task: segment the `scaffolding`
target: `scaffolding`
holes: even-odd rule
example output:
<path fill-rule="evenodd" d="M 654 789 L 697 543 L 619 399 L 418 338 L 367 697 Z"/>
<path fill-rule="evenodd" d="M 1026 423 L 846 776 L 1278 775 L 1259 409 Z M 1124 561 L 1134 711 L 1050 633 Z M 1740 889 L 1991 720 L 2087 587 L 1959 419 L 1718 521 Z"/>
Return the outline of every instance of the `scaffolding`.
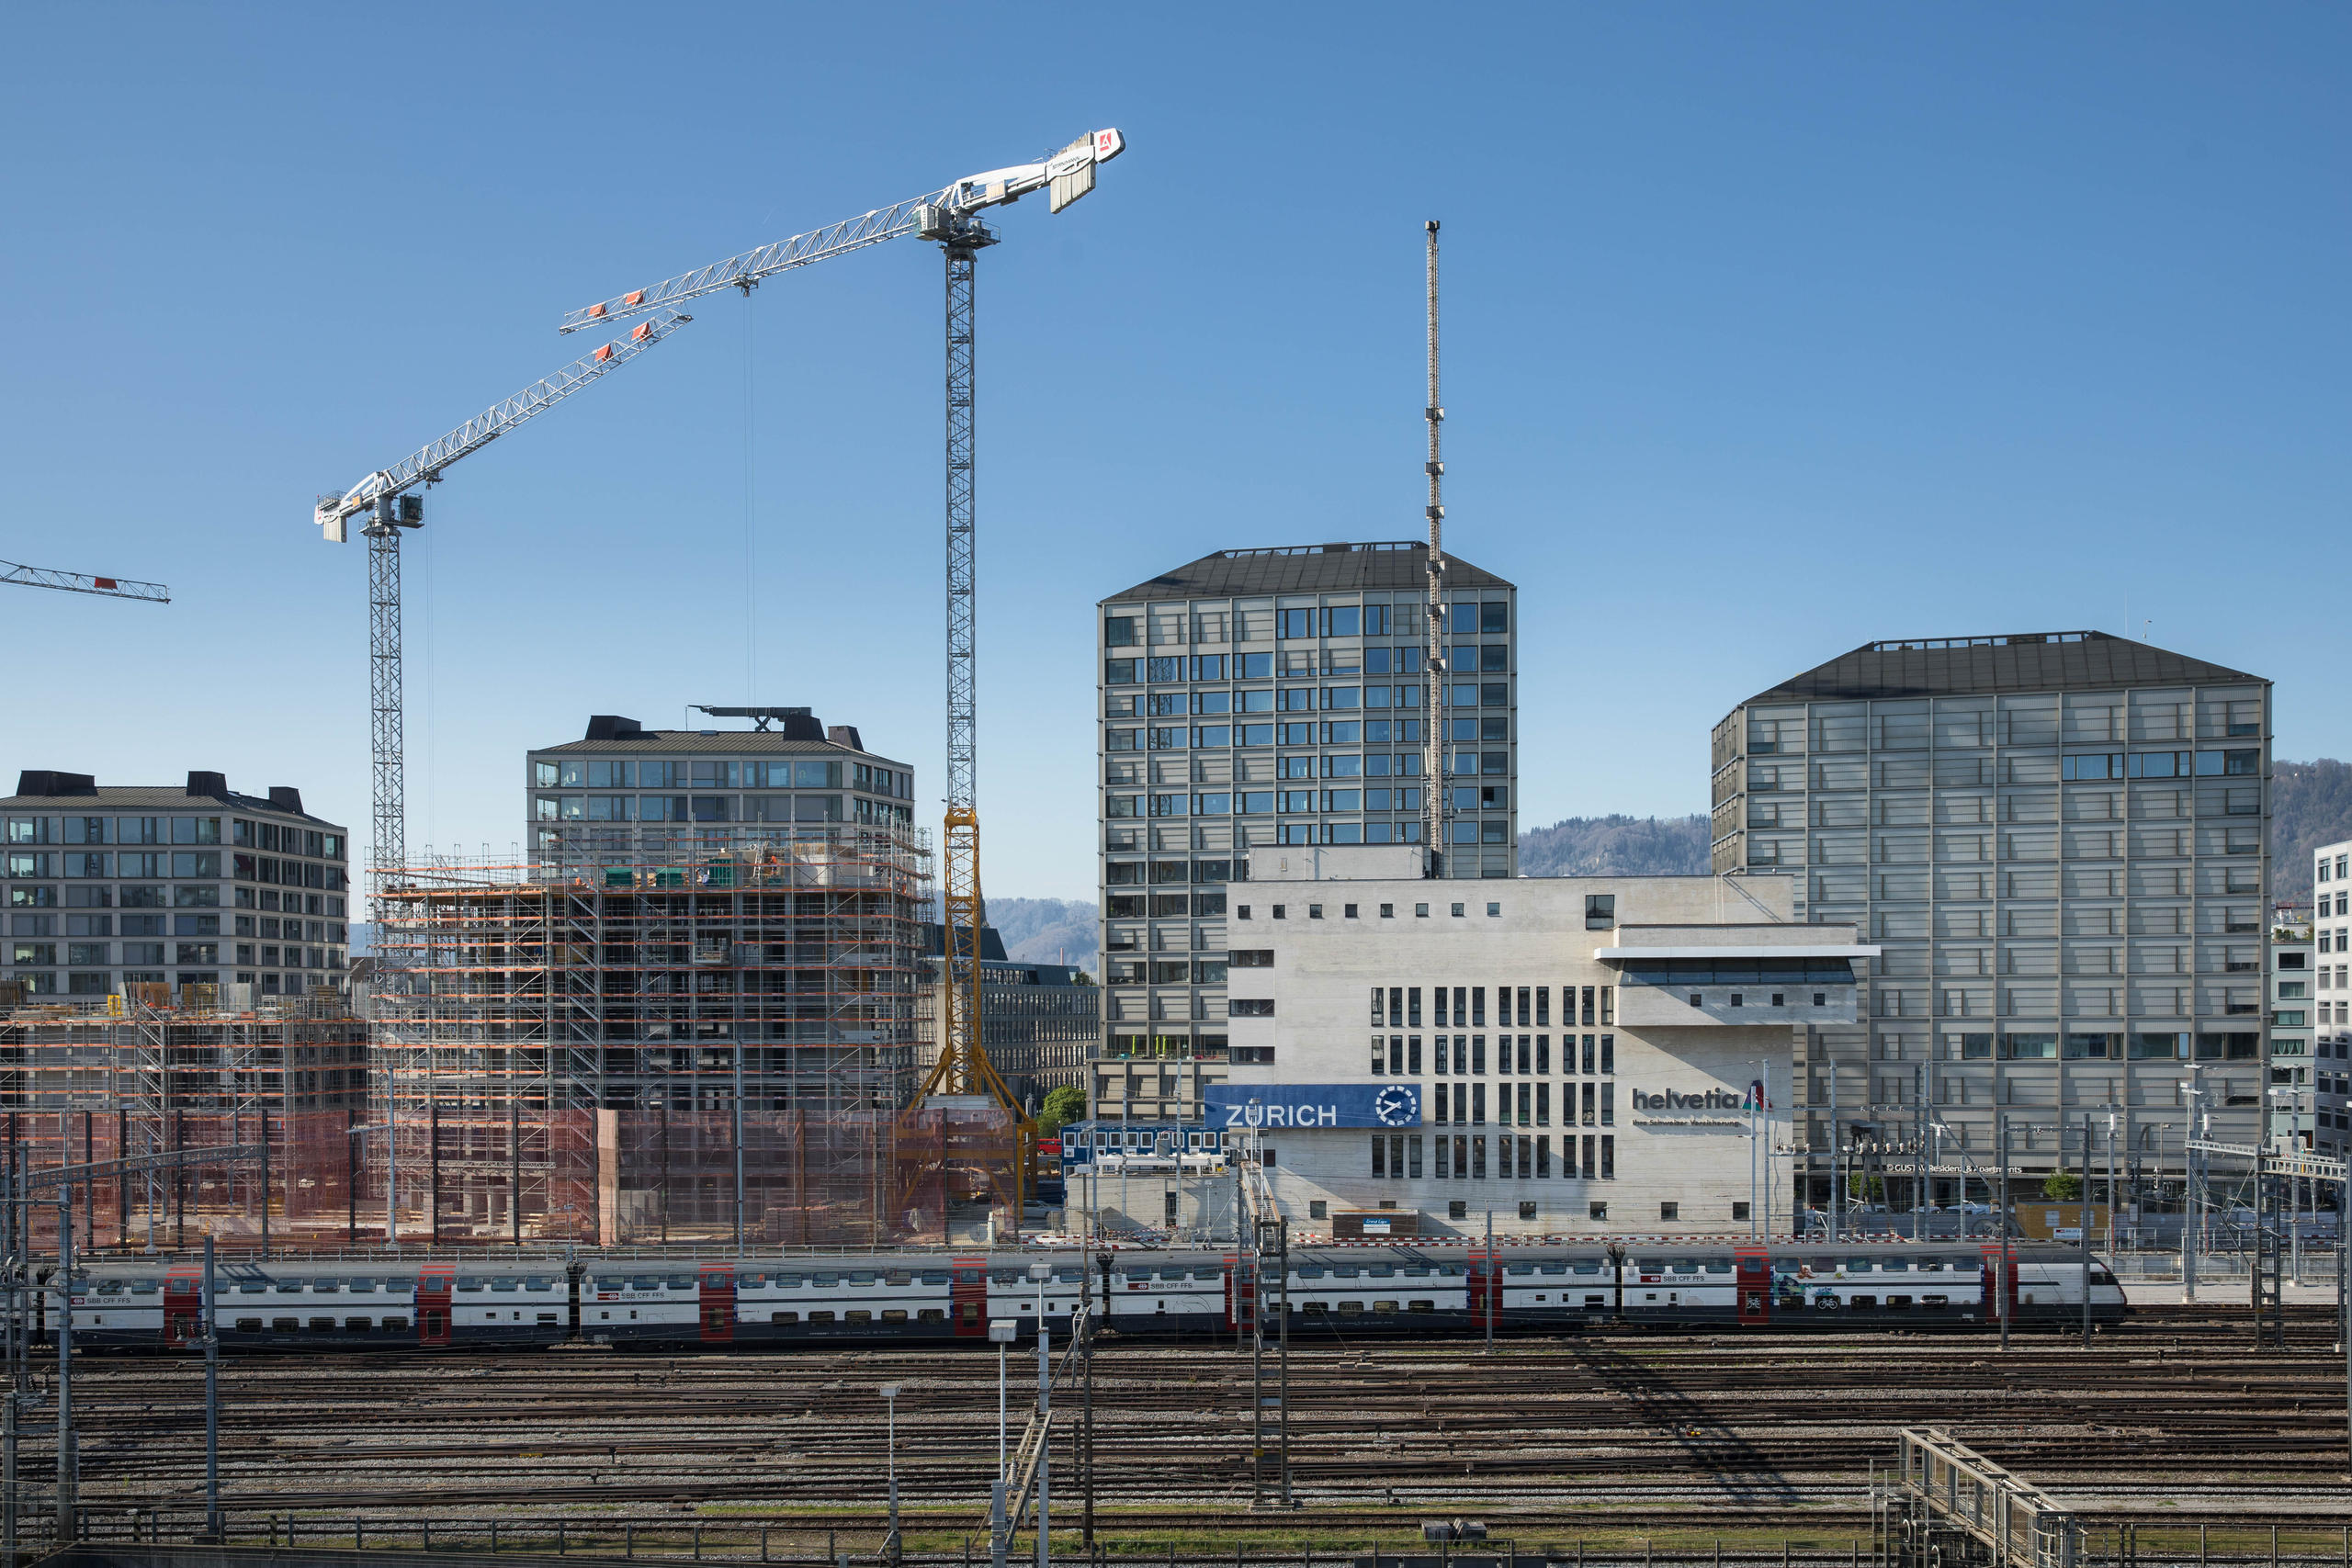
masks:
<path fill-rule="evenodd" d="M 733 825 L 720 829 L 569 823 L 541 829 L 531 864 L 443 859 L 387 873 L 376 895 L 382 987 L 375 998 L 373 1122 L 386 1129 L 383 1229 L 401 1242 L 793 1245 L 947 1239 L 950 1204 L 1000 1190 L 1014 1158 L 1009 1117 L 964 1106 L 905 1111 L 922 1037 L 917 1002 L 931 852 L 922 834 L 898 824 Z"/>
<path fill-rule="evenodd" d="M 366 1187 L 363 1143 L 368 1052 L 367 1026 L 332 989 L 303 998 L 264 998 L 259 1007 L 237 1010 L 216 1005 L 214 987 L 184 987 L 175 1002 L 165 987 L 136 987 L 130 995 L 0 1010 L 0 1170 L 41 1174 L 61 1168 L 130 1162 L 113 1178 L 77 1184 L 75 1247 L 87 1250 L 182 1247 L 212 1236 L 233 1246 L 344 1246 L 356 1239 Z M 41 1246 L 55 1246 L 55 1213 L 34 1204 L 31 1220 Z"/>

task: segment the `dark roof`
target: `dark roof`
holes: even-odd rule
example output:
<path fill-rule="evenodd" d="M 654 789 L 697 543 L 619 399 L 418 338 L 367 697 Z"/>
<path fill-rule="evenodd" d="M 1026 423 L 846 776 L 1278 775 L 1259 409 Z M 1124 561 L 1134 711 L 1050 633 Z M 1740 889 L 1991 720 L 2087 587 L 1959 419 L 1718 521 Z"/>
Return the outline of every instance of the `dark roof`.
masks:
<path fill-rule="evenodd" d="M 570 752 L 593 752 L 602 755 L 634 755 L 652 753 L 721 755 L 764 754 L 838 755 L 845 752 L 875 759 L 896 768 L 911 771 L 910 764 L 834 739 L 800 739 L 778 731 L 726 729 L 710 731 L 684 730 L 641 730 L 624 739 L 573 741 L 530 749 L 533 755 Z M 854 727 L 836 726 L 832 729 L 854 734 Z"/>
<path fill-rule="evenodd" d="M 1216 551 L 1100 602 L 1383 590 L 1419 590 L 1425 587 L 1427 546 L 1422 542 L 1344 543 Z M 1449 554 L 1446 577 L 1451 589 L 1510 588 L 1515 585 Z"/>
<path fill-rule="evenodd" d="M 96 786 L 64 794 L 17 794 L 0 800 L 0 810 L 53 812 L 62 815 L 107 815 L 122 809 L 144 814 L 173 811 L 189 813 L 222 809 L 301 820 L 343 832 L 343 826 L 299 810 L 290 811 L 265 798 L 227 792 L 215 795 L 191 795 L 185 786 Z"/>
<path fill-rule="evenodd" d="M 1866 645 L 1748 698 L 1747 704 L 1781 701 L 1908 697 L 2267 682 L 2264 678 L 2096 630 L 2065 632 L 1891 640 Z"/>

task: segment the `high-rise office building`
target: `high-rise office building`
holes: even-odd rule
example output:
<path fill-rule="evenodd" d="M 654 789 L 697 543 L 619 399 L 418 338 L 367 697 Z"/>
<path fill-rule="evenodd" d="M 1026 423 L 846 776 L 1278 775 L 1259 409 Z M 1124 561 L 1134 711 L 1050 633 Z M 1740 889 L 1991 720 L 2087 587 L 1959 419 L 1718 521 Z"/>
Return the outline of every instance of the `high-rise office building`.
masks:
<path fill-rule="evenodd" d="M 5 831 L 9 964 L 0 979 L 25 998 L 126 995 L 125 987 L 239 987 L 243 1002 L 344 986 L 347 953 L 347 835 L 342 827 L 305 814 L 299 789 L 275 785 L 265 797 L 232 793 L 220 772 L 189 772 L 184 787 L 99 785 L 91 776 L 50 770 L 26 770 L 15 795 L 0 800 L 0 831 Z"/>
<path fill-rule="evenodd" d="M 1816 1199 L 1827 1193 L 1833 1103 L 1845 1149 L 1860 1128 L 1907 1139 L 1928 1122 L 1951 1164 L 1992 1157 L 2006 1117 L 2014 1161 L 2027 1170 L 2055 1166 L 2063 1148 L 2079 1149 L 2084 1112 L 2111 1108 L 2137 1173 L 2178 1173 L 2194 1097 L 2201 1093 L 2216 1137 L 2248 1144 L 2257 1136 L 2267 1078 L 2264 962 L 2268 887 L 2270 682 L 2259 676 L 2098 632 L 1876 641 L 1755 694 L 1718 723 L 1713 738 L 1713 865 L 1717 873 L 1798 872 L 1798 919 L 1854 924 L 1878 947 L 1853 1028 L 1807 1027 L 1798 1043 L 1798 1122 Z"/>
<path fill-rule="evenodd" d="M 1247 879 L 1253 858 L 1317 845 L 1419 842 L 1427 547 L 1398 541 L 1225 550 L 1179 567 L 1102 601 L 1098 624 L 1103 1043 L 1093 1088 L 1096 1116 L 1151 1118 L 1193 1113 L 1203 1083 L 1221 1080 L 1230 1050 L 1225 1021 L 1228 885 Z M 1448 878 L 1502 878 L 1516 874 L 1516 588 L 1458 558 L 1448 557 L 1443 598 L 1449 676 L 1438 694 L 1454 816 L 1444 863 Z"/>
<path fill-rule="evenodd" d="M 2313 852 L 2313 964 L 2309 1002 L 2313 1026 L 2312 1101 L 2314 1111 L 2317 1152 L 2340 1157 L 2352 1150 L 2352 842 L 2340 841 L 2320 846 Z"/>

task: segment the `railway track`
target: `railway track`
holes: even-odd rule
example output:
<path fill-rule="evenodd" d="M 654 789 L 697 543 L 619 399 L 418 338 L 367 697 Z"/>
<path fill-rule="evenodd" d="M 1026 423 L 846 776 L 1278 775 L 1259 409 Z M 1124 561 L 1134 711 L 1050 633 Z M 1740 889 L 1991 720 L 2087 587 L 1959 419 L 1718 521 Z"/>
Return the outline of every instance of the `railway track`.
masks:
<path fill-rule="evenodd" d="M 2346 1467 L 2342 1363 L 2324 1314 L 2294 1313 L 2287 1348 L 2255 1348 L 2245 1317 L 2204 1305 L 2142 1314 L 2086 1351 L 2064 1338 L 2019 1337 L 2007 1354 L 1979 1337 L 1645 1335 L 1474 1342 L 1294 1343 L 1290 1385 L 1292 1484 L 1317 1530 L 1395 1532 L 1429 1513 L 1476 1513 L 1521 1532 L 1670 1527 L 1692 1512 L 1747 1529 L 1849 1530 L 1865 1517 L 1866 1476 L 1902 1425 L 1937 1425 L 2078 1506 L 2092 1523 L 2161 1517 L 2168 1525 L 2340 1524 Z M 855 1534 L 878 1529 L 882 1438 L 876 1386 L 900 1383 L 898 1475 L 912 1528 L 969 1530 L 995 1465 L 995 1359 L 965 1348 L 863 1348 L 728 1356 L 593 1353 L 238 1358 L 223 1363 L 222 1474 L 228 1505 L 241 1514 L 594 1520 L 599 1526 L 708 1517 Z M 1161 1531 L 1173 1517 L 1238 1537 L 1257 1526 L 1234 1509 L 1250 1495 L 1248 1362 L 1229 1348 L 1106 1344 L 1095 1358 L 1097 1520 L 1107 1531 Z M 201 1371 L 187 1359 L 86 1360 L 76 1375 L 83 1497 L 93 1509 L 187 1508 L 202 1497 Z M 1057 1438 L 1057 1492 L 1071 1506 L 1071 1441 Z M 1015 1423 L 1035 1377 L 1014 1355 Z M 38 1483 L 49 1454 L 28 1438 L 25 1474 Z"/>

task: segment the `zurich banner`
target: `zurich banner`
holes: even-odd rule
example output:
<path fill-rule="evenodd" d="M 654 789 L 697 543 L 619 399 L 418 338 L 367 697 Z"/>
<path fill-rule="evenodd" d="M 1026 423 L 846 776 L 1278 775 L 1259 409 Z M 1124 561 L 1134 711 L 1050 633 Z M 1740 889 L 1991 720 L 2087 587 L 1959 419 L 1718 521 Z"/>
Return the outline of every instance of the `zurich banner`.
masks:
<path fill-rule="evenodd" d="M 1204 1096 L 1211 1126 L 1226 1128 L 1257 1127 L 1403 1128 L 1422 1125 L 1420 1093 L 1419 1085 L 1366 1083 L 1322 1085 L 1205 1086 Z"/>

